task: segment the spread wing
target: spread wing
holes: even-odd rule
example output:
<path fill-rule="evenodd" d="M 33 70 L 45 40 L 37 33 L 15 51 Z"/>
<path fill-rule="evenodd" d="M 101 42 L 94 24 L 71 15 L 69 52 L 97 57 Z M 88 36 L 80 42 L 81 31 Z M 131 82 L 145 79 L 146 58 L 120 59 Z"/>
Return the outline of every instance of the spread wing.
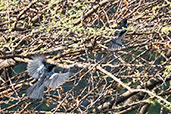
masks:
<path fill-rule="evenodd" d="M 41 56 L 36 56 L 31 58 L 33 59 L 28 62 L 27 69 L 28 75 L 32 76 L 34 78 L 38 79 L 40 75 L 39 74 L 43 72 L 46 68 L 44 64 L 45 64 L 45 61 L 46 63 L 45 57 Z"/>
<path fill-rule="evenodd" d="M 56 88 L 65 83 L 69 77 L 70 75 L 71 77 L 71 73 L 69 72 L 65 73 L 53 73 L 48 80 L 45 81 L 44 84 L 46 87 L 55 88 Z"/>

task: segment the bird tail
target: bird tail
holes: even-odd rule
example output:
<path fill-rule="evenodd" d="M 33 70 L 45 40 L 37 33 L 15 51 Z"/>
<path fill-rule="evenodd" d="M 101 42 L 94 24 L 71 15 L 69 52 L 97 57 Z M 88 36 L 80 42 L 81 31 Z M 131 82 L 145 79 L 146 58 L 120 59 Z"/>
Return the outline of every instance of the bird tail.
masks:
<path fill-rule="evenodd" d="M 42 82 L 37 81 L 39 82 L 37 82 L 32 86 L 28 88 L 26 92 L 27 96 L 29 96 L 29 98 L 36 99 L 41 99 L 44 95 L 44 85 L 40 83 Z"/>

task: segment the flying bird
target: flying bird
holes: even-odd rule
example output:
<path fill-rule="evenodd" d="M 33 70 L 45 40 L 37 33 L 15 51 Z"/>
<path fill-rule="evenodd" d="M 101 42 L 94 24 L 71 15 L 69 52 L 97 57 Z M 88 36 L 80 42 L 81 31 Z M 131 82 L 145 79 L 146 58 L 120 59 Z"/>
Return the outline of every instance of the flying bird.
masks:
<path fill-rule="evenodd" d="M 39 80 L 26 90 L 26 93 L 29 98 L 35 99 L 39 99 L 43 98 L 44 94 L 44 87 L 55 88 L 59 87 L 60 85 L 64 84 L 71 74 L 71 72 L 63 73 L 56 73 L 54 72 L 55 68 L 55 65 L 49 64 L 46 63 L 46 60 L 44 56 L 36 56 L 31 58 L 33 59 L 29 61 L 27 67 L 27 71 L 30 76 L 36 79 L 38 79 Z"/>
<path fill-rule="evenodd" d="M 116 50 L 122 48 L 122 38 L 125 37 L 126 32 L 127 30 L 126 31 L 127 27 L 127 19 L 125 19 L 127 18 L 123 19 L 119 26 L 116 27 L 116 30 L 113 37 L 111 43 L 110 41 L 109 49 Z"/>

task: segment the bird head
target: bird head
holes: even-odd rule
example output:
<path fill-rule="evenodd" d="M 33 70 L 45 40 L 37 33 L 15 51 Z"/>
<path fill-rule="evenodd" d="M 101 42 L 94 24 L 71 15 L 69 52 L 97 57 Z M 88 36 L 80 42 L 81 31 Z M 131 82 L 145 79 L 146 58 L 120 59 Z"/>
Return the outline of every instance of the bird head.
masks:
<path fill-rule="evenodd" d="M 48 64 L 47 67 L 47 71 L 50 72 L 54 70 L 55 66 L 56 65 L 50 64 Z"/>
<path fill-rule="evenodd" d="M 120 29 L 122 29 L 122 27 L 127 28 L 127 18 L 124 18 L 120 24 Z"/>

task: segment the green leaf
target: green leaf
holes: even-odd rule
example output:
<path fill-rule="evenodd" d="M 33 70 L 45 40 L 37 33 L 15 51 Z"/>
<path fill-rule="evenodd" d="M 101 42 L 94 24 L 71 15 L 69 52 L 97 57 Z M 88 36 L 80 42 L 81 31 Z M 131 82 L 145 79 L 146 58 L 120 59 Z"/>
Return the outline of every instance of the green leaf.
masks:
<path fill-rule="evenodd" d="M 156 10 L 157 10 L 159 6 L 157 5 L 158 6 L 154 6 L 152 9 L 153 14 L 156 15 Z"/>
<path fill-rule="evenodd" d="M 52 112 L 48 111 L 50 112 L 46 112 L 45 114 L 52 114 Z"/>
<path fill-rule="evenodd" d="M 166 33 L 168 36 L 169 32 L 170 30 L 171 32 L 171 27 L 167 26 L 166 27 L 162 27 L 161 30 L 162 35 L 164 33 Z"/>

